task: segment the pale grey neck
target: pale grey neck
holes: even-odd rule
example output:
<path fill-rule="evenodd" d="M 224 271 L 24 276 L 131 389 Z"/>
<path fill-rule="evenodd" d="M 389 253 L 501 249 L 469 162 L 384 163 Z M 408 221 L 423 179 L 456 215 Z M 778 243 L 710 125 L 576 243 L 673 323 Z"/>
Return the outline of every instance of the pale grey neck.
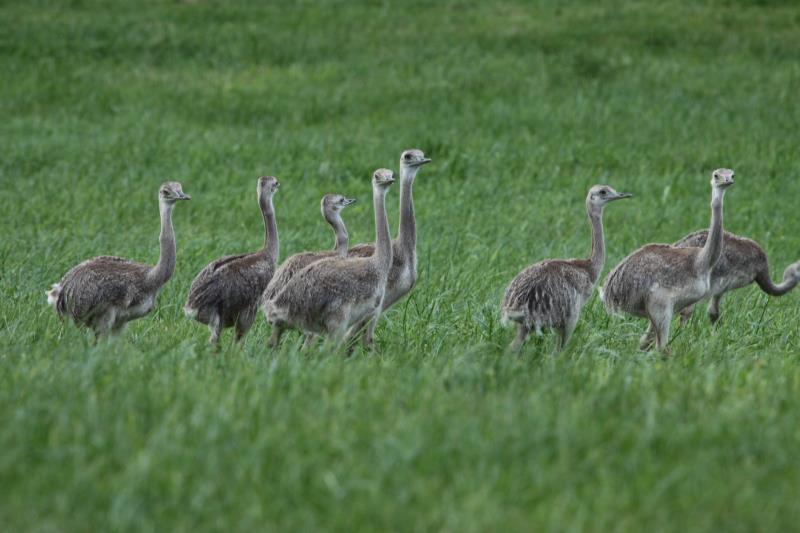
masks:
<path fill-rule="evenodd" d="M 398 230 L 398 240 L 402 249 L 407 254 L 415 254 L 417 236 L 416 235 L 416 224 L 414 207 L 413 202 L 413 185 L 415 177 L 415 171 L 402 166 L 401 167 L 400 212 Z"/>
<path fill-rule="evenodd" d="M 781 296 L 789 292 L 795 288 L 798 283 L 798 278 L 793 275 L 788 268 L 783 277 L 782 282 L 775 286 L 775 289 L 773 295 L 777 296 Z"/>
<path fill-rule="evenodd" d="M 349 243 L 349 237 L 344 223 L 339 213 L 335 212 L 326 216 L 326 220 L 333 229 L 335 238 L 334 250 L 338 256 L 343 257 L 347 255 Z"/>
<path fill-rule="evenodd" d="M 592 247 L 590 261 L 592 282 L 594 283 L 598 280 L 603 268 L 605 259 L 605 248 L 603 222 L 602 220 L 603 212 L 603 207 L 599 208 L 587 205 L 587 212 L 591 227 L 592 235 Z"/>
<path fill-rule="evenodd" d="M 392 247 L 387 216 L 385 206 L 386 189 L 375 187 L 373 193 L 373 200 L 375 217 L 376 235 L 376 244 L 375 257 L 384 272 L 388 272 L 392 262 Z"/>
<path fill-rule="evenodd" d="M 176 264 L 176 245 L 174 232 L 172 222 L 172 212 L 174 204 L 162 201 L 159 204 L 161 226 L 160 231 L 160 251 L 158 263 L 149 271 L 148 280 L 155 288 L 160 287 L 168 281 L 174 273 Z"/>
<path fill-rule="evenodd" d="M 782 281 L 776 285 L 770 280 L 768 268 L 764 274 L 766 286 L 759 282 L 759 283 L 764 291 L 773 296 L 781 296 L 786 294 L 795 288 L 800 280 L 797 275 L 797 271 L 800 266 L 800 262 L 789 265 L 785 270 L 783 276 Z"/>
<path fill-rule="evenodd" d="M 264 250 L 268 258 L 273 262 L 277 262 L 279 251 L 279 239 L 278 232 L 274 210 L 272 196 L 261 195 L 259 202 L 264 222 L 265 229 Z"/>
<path fill-rule="evenodd" d="M 706 242 L 697 258 L 697 267 L 702 272 L 706 272 L 710 271 L 722 255 L 723 245 L 723 207 L 724 189 L 712 188 L 711 213 L 711 221 L 708 236 Z"/>

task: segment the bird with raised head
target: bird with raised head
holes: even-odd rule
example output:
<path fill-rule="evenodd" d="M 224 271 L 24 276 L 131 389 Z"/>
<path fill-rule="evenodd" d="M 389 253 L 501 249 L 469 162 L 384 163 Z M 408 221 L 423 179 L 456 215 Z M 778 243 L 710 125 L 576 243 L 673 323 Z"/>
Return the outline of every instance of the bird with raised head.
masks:
<path fill-rule="evenodd" d="M 176 244 L 172 221 L 173 206 L 180 201 L 190 200 L 190 196 L 184 193 L 180 183 L 172 181 L 161 184 L 158 194 L 160 217 L 160 253 L 158 261 L 155 265 L 144 264 L 113 256 L 100 256 L 83 262 L 69 270 L 60 281 L 47 292 L 48 302 L 60 317 L 69 316 L 76 325 L 91 328 L 95 335 L 95 340 L 113 334 L 119 334 L 128 322 L 144 316 L 151 312 L 155 306 L 158 294 L 174 273 L 176 264 Z"/>
<path fill-rule="evenodd" d="M 334 248 L 330 250 L 298 253 L 289 257 L 279 266 L 262 296 L 262 309 L 266 317 L 267 314 L 267 302 L 277 294 L 297 273 L 310 264 L 322 259 L 333 257 L 346 258 L 348 251 L 349 237 L 340 212 L 357 200 L 338 194 L 325 194 L 321 200 L 320 207 L 323 217 L 333 230 L 335 241 Z M 279 326 L 274 326 L 269 342 L 270 346 L 275 347 L 279 344 L 283 329 Z M 307 341 L 310 342 L 312 337 L 308 337 Z"/>
<path fill-rule="evenodd" d="M 413 186 L 419 169 L 432 161 L 420 149 L 409 149 L 402 152 L 399 163 L 400 171 L 400 211 L 397 237 L 392 241 L 393 259 L 381 312 L 388 309 L 412 290 L 417 280 L 417 236 L 416 219 L 413 200 Z M 363 340 L 365 347 L 370 347 L 373 338 L 375 322 L 355 324 L 353 334 L 365 328 Z M 374 253 L 375 247 L 373 243 L 355 245 L 348 252 L 348 256 L 369 257 Z"/>
<path fill-rule="evenodd" d="M 711 288 L 711 272 L 722 256 L 724 247 L 723 230 L 723 201 L 725 192 L 734 182 L 734 171 L 722 168 L 712 172 L 711 220 L 708 237 L 702 247 L 695 246 L 683 247 L 667 244 L 647 244 L 629 255 L 610 272 L 601 291 L 601 297 L 607 310 L 612 313 L 625 313 L 650 320 L 648 330 L 640 341 L 640 349 L 647 350 L 655 344 L 659 350 L 669 353 L 667 346 L 672 316 L 676 313 L 704 298 Z"/>
<path fill-rule="evenodd" d="M 532 330 L 539 334 L 544 329 L 555 329 L 559 334 L 559 348 L 563 348 L 569 340 L 575 328 L 583 306 L 590 297 L 604 265 L 605 257 L 605 242 L 603 224 L 603 211 L 608 203 L 630 197 L 629 193 L 621 193 L 606 185 L 596 185 L 590 188 L 586 198 L 586 211 L 591 227 L 592 236 L 591 255 L 585 259 L 551 259 L 538 262 L 524 269 L 511 282 L 506 289 L 502 305 L 502 323 L 516 322 L 517 334 L 510 347 L 514 351 L 519 351 Z"/>
<path fill-rule="evenodd" d="M 273 203 L 273 196 L 281 184 L 274 176 L 258 177 L 257 184 L 257 196 L 264 223 L 264 247 L 256 252 L 226 256 L 207 265 L 195 278 L 190 288 L 184 308 L 185 313 L 188 317 L 208 326 L 211 333 L 209 343 L 217 345 L 222 329 L 234 327 L 236 341 L 241 340 L 253 324 L 262 293 L 271 279 L 275 270 L 279 251 L 279 238 Z"/>
<path fill-rule="evenodd" d="M 345 339 L 348 332 L 353 326 L 364 322 L 377 320 L 385 294 L 393 253 L 385 207 L 385 197 L 389 187 L 395 180 L 393 172 L 387 169 L 377 169 L 373 175 L 372 184 L 377 247 L 370 257 L 327 258 L 312 263 L 293 276 L 285 286 L 266 303 L 267 320 L 274 327 L 301 329 L 304 333 L 326 335 L 330 341 L 337 345 Z"/>

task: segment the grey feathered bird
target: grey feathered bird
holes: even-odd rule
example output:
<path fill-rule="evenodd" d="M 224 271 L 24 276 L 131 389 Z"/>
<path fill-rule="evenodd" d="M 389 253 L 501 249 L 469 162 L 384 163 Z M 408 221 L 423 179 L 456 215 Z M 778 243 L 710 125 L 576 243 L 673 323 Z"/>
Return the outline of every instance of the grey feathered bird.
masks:
<path fill-rule="evenodd" d="M 374 255 L 367 257 L 329 258 L 314 262 L 295 275 L 267 304 L 267 320 L 273 327 L 296 328 L 310 334 L 324 334 L 337 345 L 342 342 L 350 328 L 365 321 L 377 319 L 385 293 L 388 275 L 392 264 L 392 248 L 385 208 L 385 196 L 394 179 L 393 172 L 384 168 L 374 172 L 372 183 L 377 245 Z"/>
<path fill-rule="evenodd" d="M 518 274 L 507 287 L 502 304 L 502 319 L 504 323 L 512 321 L 517 323 L 517 334 L 510 348 L 515 351 L 519 351 L 533 328 L 538 335 L 543 328 L 556 329 L 560 335 L 560 349 L 565 346 L 575 328 L 583 306 L 590 297 L 602 270 L 605 258 L 605 246 L 602 217 L 604 208 L 609 202 L 630 197 L 628 193 L 620 193 L 605 185 L 596 185 L 589 189 L 586 199 L 586 209 L 592 230 L 592 251 L 589 259 L 546 260 L 531 265 Z"/>
<path fill-rule="evenodd" d="M 96 339 L 121 332 L 126 323 L 151 313 L 161 289 L 174 273 L 176 262 L 176 247 L 172 221 L 172 211 L 176 202 L 191 199 L 182 190 L 181 184 L 177 182 L 165 182 L 158 191 L 161 224 L 160 235 L 160 253 L 158 263 L 154 266 L 112 256 L 101 256 L 83 262 L 69 270 L 60 281 L 47 292 L 48 302 L 61 317 L 68 315 L 76 325 L 88 327 L 93 330 Z"/>
<path fill-rule="evenodd" d="M 726 292 L 744 287 L 754 282 L 766 293 L 773 296 L 781 296 L 792 290 L 800 280 L 800 260 L 786 267 L 781 283 L 775 284 L 770 277 L 767 255 L 759 244 L 752 240 L 726 231 L 724 235 L 724 245 L 722 255 L 711 271 L 710 301 L 706 312 L 712 324 L 716 323 L 720 316 L 720 305 L 722 297 Z M 708 230 L 699 230 L 673 244 L 677 247 L 703 247 L 707 241 Z M 693 311 L 695 305 L 689 305 L 681 311 L 682 322 L 687 322 Z"/>
<path fill-rule="evenodd" d="M 347 257 L 349 238 L 344 222 L 341 217 L 341 210 L 357 201 L 338 194 L 325 194 L 320 203 L 320 207 L 323 217 L 332 228 L 334 233 L 335 241 L 333 250 L 306 252 L 295 254 L 286 259 L 277 269 L 262 296 L 262 310 L 266 317 L 267 311 L 266 303 L 272 298 L 299 272 L 308 265 L 321 259 L 333 257 Z M 270 346 L 275 347 L 279 344 L 283 329 L 279 326 L 274 326 L 269 342 Z M 306 340 L 310 343 L 312 336 Z"/>
<path fill-rule="evenodd" d="M 400 159 L 400 211 L 397 237 L 392 241 L 393 255 L 393 261 L 388 280 L 381 312 L 388 309 L 412 290 L 416 283 L 417 278 L 416 231 L 416 223 L 412 190 L 415 179 L 420 167 L 432 161 L 419 149 L 410 149 L 402 152 Z M 374 252 L 375 247 L 373 243 L 358 244 L 350 249 L 348 255 L 355 257 L 370 257 Z M 376 322 L 356 324 L 353 333 L 357 332 L 367 325 L 363 338 L 365 347 L 370 347 Z"/>
<path fill-rule="evenodd" d="M 196 277 L 192 283 L 184 309 L 188 317 L 208 326 L 211 333 L 209 343 L 218 344 L 221 330 L 225 328 L 234 327 L 237 341 L 241 340 L 250 328 L 255 318 L 261 296 L 274 273 L 279 252 L 279 239 L 273 204 L 273 196 L 281 184 L 274 176 L 259 177 L 257 184 L 257 193 L 265 228 L 264 248 L 256 252 L 227 256 L 210 263 Z"/>
<path fill-rule="evenodd" d="M 650 325 L 639 346 L 643 349 L 649 349 L 655 342 L 658 349 L 668 353 L 667 345 L 671 320 L 674 314 L 704 298 L 709 292 L 711 285 L 711 272 L 723 254 L 723 202 L 725 190 L 734 183 L 734 172 L 729 169 L 716 169 L 712 175 L 711 223 L 708 238 L 702 247 L 679 247 L 667 244 L 648 244 L 633 252 L 610 272 L 601 291 L 601 297 L 607 310 L 612 313 L 624 313 L 649 319 Z"/>

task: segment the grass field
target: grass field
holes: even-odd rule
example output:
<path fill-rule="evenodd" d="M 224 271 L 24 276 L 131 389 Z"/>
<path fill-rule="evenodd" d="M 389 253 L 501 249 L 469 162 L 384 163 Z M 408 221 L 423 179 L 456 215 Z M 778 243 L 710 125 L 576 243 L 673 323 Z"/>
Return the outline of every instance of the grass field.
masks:
<path fill-rule="evenodd" d="M 0 3 L 0 204 L 0 530 L 9 531 L 443 530 L 448 531 L 790 531 L 800 524 L 800 293 L 772 300 L 753 287 L 731 294 L 723 306 L 723 326 L 713 332 L 701 312 L 683 329 L 673 326 L 672 359 L 635 350 L 644 322 L 607 316 L 596 296 L 589 302 L 568 350 L 553 357 L 551 338 L 530 341 L 521 358 L 504 353 L 513 333 L 499 325 L 499 301 L 506 283 L 525 265 L 543 258 L 588 255 L 590 234 L 582 203 L 588 186 L 601 181 L 636 196 L 606 209 L 607 270 L 626 254 L 646 242 L 670 242 L 708 223 L 709 173 L 721 165 L 735 168 L 738 181 L 726 197 L 725 228 L 757 239 L 770 254 L 774 279 L 800 255 L 797 202 L 800 197 L 800 7 L 788 1 L 416 1 L 134 2 L 41 0 Z M 337 191 L 362 200 L 344 214 L 354 243 L 373 239 L 369 176 L 379 166 L 396 168 L 400 151 L 418 146 L 435 160 L 419 174 L 415 188 L 419 233 L 419 283 L 413 293 L 389 312 L 376 330 L 377 350 L 345 358 L 316 350 L 303 354 L 293 334 L 277 354 L 267 350 L 268 327 L 261 318 L 239 350 L 226 335 L 219 357 L 206 347 L 207 331 L 182 316 L 182 302 L 194 273 L 217 256 L 259 248 L 263 230 L 255 196 L 255 177 L 273 173 L 283 184 L 275 199 L 283 257 L 300 250 L 329 247 L 332 240 L 318 213 L 319 197 Z M 157 187 L 164 180 L 179 180 L 194 201 L 175 207 L 179 265 L 152 315 L 131 325 L 122 339 L 93 348 L 89 334 L 61 324 L 45 302 L 44 291 L 74 264 L 93 255 L 112 254 L 154 262 L 158 252 Z M 398 187 L 389 192 L 391 226 L 395 231 Z"/>

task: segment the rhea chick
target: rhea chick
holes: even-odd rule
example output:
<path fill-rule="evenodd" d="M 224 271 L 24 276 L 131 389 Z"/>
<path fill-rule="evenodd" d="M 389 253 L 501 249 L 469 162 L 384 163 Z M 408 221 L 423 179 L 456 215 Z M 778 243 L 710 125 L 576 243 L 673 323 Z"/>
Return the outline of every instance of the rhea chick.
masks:
<path fill-rule="evenodd" d="M 413 200 L 413 186 L 420 168 L 432 161 L 420 149 L 408 149 L 401 153 L 399 165 L 400 169 L 399 222 L 396 238 L 392 241 L 393 253 L 393 262 L 389 274 L 386 293 L 382 306 L 382 312 L 387 310 L 411 291 L 417 282 L 417 236 L 416 219 Z M 374 253 L 375 247 L 373 243 L 355 245 L 349 251 L 349 256 L 368 257 Z M 365 347 L 371 346 L 374 327 L 374 322 L 370 324 L 356 324 L 353 333 L 357 333 L 366 325 L 363 340 Z"/>
<path fill-rule="evenodd" d="M 770 276 L 767 254 L 758 243 L 750 239 L 725 231 L 723 237 L 724 243 L 722 256 L 711 271 L 710 301 L 707 310 L 709 319 L 713 325 L 719 320 L 721 312 L 720 307 L 722 297 L 726 292 L 744 287 L 754 282 L 767 294 L 774 296 L 783 296 L 792 290 L 800 281 L 800 261 L 791 264 L 785 269 L 781 282 L 775 284 Z M 673 245 L 677 247 L 703 247 L 708 237 L 708 230 L 701 230 L 688 235 Z M 681 319 L 684 323 L 689 319 L 694 309 L 694 304 L 681 310 Z"/>
<path fill-rule="evenodd" d="M 275 327 L 300 329 L 308 334 L 324 334 L 335 344 L 341 344 L 350 328 L 365 321 L 377 320 L 384 299 L 389 271 L 392 264 L 392 247 L 385 207 L 385 197 L 389 187 L 395 180 L 392 171 L 380 168 L 374 173 L 372 183 L 377 245 L 374 253 L 369 257 L 328 258 L 314 262 L 295 275 L 275 296 L 266 303 L 268 322 Z"/>
<path fill-rule="evenodd" d="M 680 247 L 667 244 L 648 244 L 633 252 L 614 268 L 608 276 L 601 292 L 601 297 L 607 310 L 612 313 L 623 313 L 649 319 L 649 327 L 640 344 L 641 349 L 648 349 L 655 343 L 658 349 L 668 354 L 667 346 L 671 321 L 674 314 L 704 298 L 711 288 L 711 272 L 723 254 L 723 200 L 726 189 L 734 183 L 734 171 L 725 168 L 715 170 L 712 174 L 711 220 L 708 237 L 703 246 Z"/>
<path fill-rule="evenodd" d="M 262 296 L 262 309 L 266 317 L 267 314 L 267 302 L 273 298 L 295 275 L 308 265 L 325 258 L 336 257 L 343 258 L 347 256 L 349 241 L 349 237 L 341 215 L 342 210 L 357 200 L 337 194 L 327 194 L 322 198 L 320 207 L 323 217 L 332 228 L 334 232 L 335 242 L 333 250 L 299 253 L 291 256 L 282 263 L 275 273 Z M 274 348 L 279 344 L 283 329 L 279 326 L 274 326 L 269 343 Z"/>
<path fill-rule="evenodd" d="M 539 335 L 543 328 L 556 330 L 560 336 L 559 348 L 563 348 L 569 340 L 575 328 L 583 306 L 590 297 L 602 270 L 605 259 L 605 244 L 602 218 L 605 205 L 611 202 L 632 196 L 627 193 L 620 193 L 605 185 L 596 185 L 589 189 L 586 199 L 586 209 L 592 232 L 592 246 L 591 255 L 588 259 L 546 260 L 531 265 L 518 274 L 507 287 L 502 304 L 502 319 L 504 323 L 515 322 L 517 326 L 517 334 L 510 348 L 515 351 L 519 351 L 532 329 Z"/>
<path fill-rule="evenodd" d="M 257 184 L 257 195 L 265 227 L 264 246 L 260 251 L 245 254 L 226 256 L 207 265 L 196 277 L 191 286 L 184 309 L 188 317 L 208 326 L 211 333 L 209 343 L 217 345 L 222 328 L 234 327 L 237 341 L 241 340 L 253 324 L 261 295 L 272 277 L 276 266 L 279 250 L 278 232 L 273 204 L 273 197 L 280 184 L 274 176 L 259 177 Z"/>
<path fill-rule="evenodd" d="M 159 187 L 160 235 L 160 255 L 156 265 L 144 264 L 113 256 L 100 256 L 83 262 L 69 270 L 60 281 L 47 292 L 48 302 L 60 317 L 69 316 L 76 325 L 91 328 L 96 339 L 121 332 L 128 322 L 144 316 L 151 312 L 155 306 L 159 292 L 174 273 L 176 264 L 176 244 L 172 221 L 173 206 L 179 201 L 190 200 L 178 182 L 166 182 Z"/>

